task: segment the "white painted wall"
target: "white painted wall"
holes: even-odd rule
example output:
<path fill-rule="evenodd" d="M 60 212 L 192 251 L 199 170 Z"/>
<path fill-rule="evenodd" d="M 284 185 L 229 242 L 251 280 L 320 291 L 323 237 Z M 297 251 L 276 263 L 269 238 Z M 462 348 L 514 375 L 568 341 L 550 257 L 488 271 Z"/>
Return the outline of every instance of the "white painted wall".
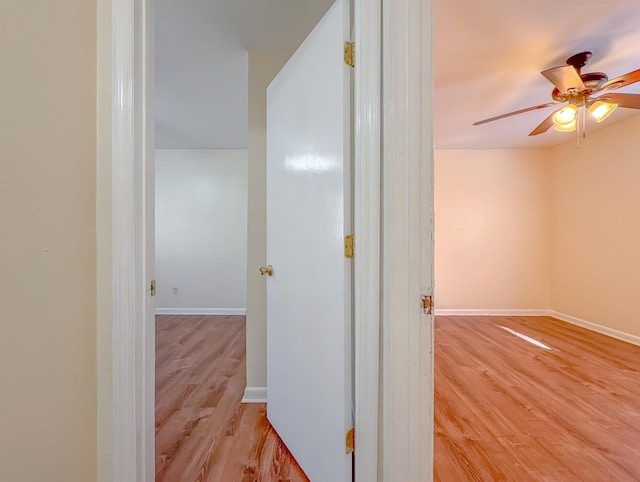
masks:
<path fill-rule="evenodd" d="M 159 312 L 241 313 L 246 309 L 247 207 L 247 150 L 156 150 L 156 275 L 157 285 L 156 306 Z"/>

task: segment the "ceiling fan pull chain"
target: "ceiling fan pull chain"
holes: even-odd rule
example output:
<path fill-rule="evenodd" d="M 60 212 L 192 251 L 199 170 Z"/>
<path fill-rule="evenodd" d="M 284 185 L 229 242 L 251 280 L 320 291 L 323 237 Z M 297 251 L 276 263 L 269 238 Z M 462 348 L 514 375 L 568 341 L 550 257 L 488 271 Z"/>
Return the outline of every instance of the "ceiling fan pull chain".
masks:
<path fill-rule="evenodd" d="M 585 95 L 584 104 L 582 111 L 583 119 L 583 139 L 586 139 L 586 128 L 587 126 L 586 117 L 588 101 L 588 97 L 589 96 Z"/>
<path fill-rule="evenodd" d="M 576 136 L 577 134 L 576 143 L 577 144 L 576 147 L 578 151 L 580 148 L 580 133 L 581 123 L 579 117 L 579 113 L 576 117 Z"/>

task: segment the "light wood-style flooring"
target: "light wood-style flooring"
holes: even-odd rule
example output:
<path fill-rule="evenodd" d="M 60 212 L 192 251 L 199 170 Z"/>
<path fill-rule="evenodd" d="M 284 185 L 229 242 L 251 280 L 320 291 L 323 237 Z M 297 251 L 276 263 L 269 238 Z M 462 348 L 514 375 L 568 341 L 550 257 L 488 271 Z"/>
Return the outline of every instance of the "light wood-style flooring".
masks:
<path fill-rule="evenodd" d="M 303 482 L 308 480 L 266 420 L 264 404 L 241 404 L 245 383 L 245 320 L 243 316 L 156 316 L 156 482 Z"/>
<path fill-rule="evenodd" d="M 435 391 L 434 480 L 445 482 L 490 481 L 619 482 L 640 481 L 640 348 L 548 317 L 437 317 L 435 328 Z M 156 482 L 269 482 L 281 481 L 304 482 L 306 478 L 265 418 L 265 405 L 240 403 L 245 383 L 245 317 L 157 316 L 156 401 Z M 547 345 L 547 350 L 533 341 Z"/>
<path fill-rule="evenodd" d="M 435 418 L 434 479 L 438 481 L 579 481 L 610 482 L 640 481 L 640 348 L 548 317 L 437 317 L 435 331 Z M 547 345 L 551 349 L 545 349 L 519 337 L 515 332 Z"/>

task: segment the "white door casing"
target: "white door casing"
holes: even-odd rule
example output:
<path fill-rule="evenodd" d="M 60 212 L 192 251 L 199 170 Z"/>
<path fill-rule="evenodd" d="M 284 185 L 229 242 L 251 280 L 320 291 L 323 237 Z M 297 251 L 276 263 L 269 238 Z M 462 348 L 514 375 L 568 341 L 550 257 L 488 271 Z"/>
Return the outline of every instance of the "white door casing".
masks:
<path fill-rule="evenodd" d="M 335 482 L 351 480 L 351 456 L 345 453 L 345 434 L 352 425 L 351 300 L 352 261 L 344 256 L 344 236 L 351 233 L 350 88 L 350 68 L 343 61 L 343 46 L 348 34 L 349 4 L 344 0 L 337 0 L 267 88 L 267 260 L 273 267 L 273 276 L 267 278 L 267 417 L 309 478 L 318 482 Z"/>
<path fill-rule="evenodd" d="M 356 482 L 378 482 L 378 437 L 380 350 L 380 288 L 381 208 L 380 201 L 381 179 L 381 74 L 381 23 L 382 3 L 368 0 L 354 0 L 354 38 L 356 55 L 354 71 L 354 136 L 353 140 L 354 152 L 354 231 L 356 250 L 354 261 L 354 371 L 355 406 L 355 422 L 357 445 L 354 470 Z"/>
<path fill-rule="evenodd" d="M 384 482 L 427 482 L 433 479 L 433 316 L 421 311 L 421 296 L 433 294 L 433 153 L 432 100 L 432 2 L 419 0 L 383 0 L 383 145 L 382 178 L 383 192 L 382 309 L 382 443 L 381 477 Z"/>
<path fill-rule="evenodd" d="M 111 283 L 113 294 L 111 313 L 111 371 L 102 366 L 99 372 L 111 374 L 112 400 L 111 406 L 113 421 L 111 451 L 106 454 L 98 453 L 99 457 L 112 457 L 112 470 L 101 469 L 100 477 L 111 475 L 113 481 L 153 482 L 155 478 L 155 402 L 155 332 L 154 311 L 150 288 L 154 268 L 153 129 L 152 89 L 153 73 L 152 0 L 120 0 L 111 2 L 111 51 L 108 59 L 101 59 L 112 73 L 112 85 L 103 93 L 111 95 L 111 195 L 112 213 L 109 226 L 98 230 L 112 233 L 112 268 L 110 280 L 99 280 L 99 284 Z M 104 341 L 98 340 L 98 345 L 104 345 Z"/>

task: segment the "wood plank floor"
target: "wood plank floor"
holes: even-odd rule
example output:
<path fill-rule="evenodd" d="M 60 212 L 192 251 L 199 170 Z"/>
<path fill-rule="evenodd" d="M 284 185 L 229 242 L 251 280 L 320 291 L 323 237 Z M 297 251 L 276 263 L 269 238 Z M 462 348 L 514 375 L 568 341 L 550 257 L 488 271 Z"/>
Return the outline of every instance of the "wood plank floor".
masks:
<path fill-rule="evenodd" d="M 437 317 L 435 332 L 435 444 L 434 480 L 443 482 L 472 481 L 640 481 L 640 348 L 547 317 Z M 264 404 L 240 404 L 245 382 L 245 336 L 244 317 L 158 316 L 156 344 L 156 482 L 237 482 L 307 481 L 304 475 L 266 420 Z M 546 345 L 548 350 L 517 336 L 519 334 Z"/>
<path fill-rule="evenodd" d="M 434 479 L 438 481 L 640 481 L 640 348 L 548 317 L 436 317 L 435 333 L 435 418 Z M 551 349 L 544 349 L 514 334 L 523 334 L 546 345 Z"/>
<path fill-rule="evenodd" d="M 156 482 L 303 482 L 308 480 L 266 420 L 264 404 L 240 404 L 245 385 L 245 320 L 243 316 L 156 316 Z"/>

